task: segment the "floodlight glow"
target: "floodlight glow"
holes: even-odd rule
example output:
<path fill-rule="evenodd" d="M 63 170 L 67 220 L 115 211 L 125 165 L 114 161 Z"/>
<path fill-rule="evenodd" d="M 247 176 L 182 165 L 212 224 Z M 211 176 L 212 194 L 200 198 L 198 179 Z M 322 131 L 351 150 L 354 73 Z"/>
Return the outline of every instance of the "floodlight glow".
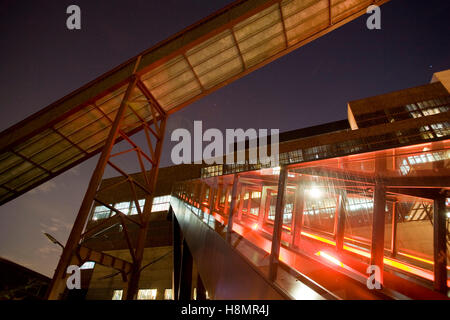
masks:
<path fill-rule="evenodd" d="M 322 196 L 322 192 L 319 188 L 315 187 L 312 187 L 312 188 L 308 190 L 309 195 L 313 198 L 317 199 L 321 197 Z"/>

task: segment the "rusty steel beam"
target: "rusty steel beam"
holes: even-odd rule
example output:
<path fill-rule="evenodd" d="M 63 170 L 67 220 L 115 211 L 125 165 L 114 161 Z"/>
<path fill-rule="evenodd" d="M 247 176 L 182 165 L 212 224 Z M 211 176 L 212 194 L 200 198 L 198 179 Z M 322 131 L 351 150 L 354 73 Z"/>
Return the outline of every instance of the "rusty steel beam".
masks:
<path fill-rule="evenodd" d="M 135 251 L 136 260 L 133 267 L 128 284 L 127 292 L 126 296 L 127 300 L 135 299 L 137 295 L 139 281 L 141 270 L 140 266 L 141 266 L 143 258 L 143 253 L 145 246 L 145 242 L 149 226 L 151 212 L 153 200 L 153 193 L 156 186 L 157 178 L 164 139 L 164 135 L 167 117 L 164 117 L 159 124 L 160 136 L 157 140 L 154 150 L 155 157 L 153 159 L 154 163 L 150 172 L 149 182 L 146 187 L 149 188 L 150 192 L 145 198 L 144 211 L 142 217 L 143 218 L 142 222 L 143 226 L 139 229 Z M 154 105 L 150 105 L 150 109 L 154 107 Z"/>
<path fill-rule="evenodd" d="M 78 249 L 80 241 L 86 242 L 92 236 L 99 233 L 119 223 L 124 227 L 124 234 L 133 262 L 127 265 L 127 269 L 123 273 L 123 278 L 129 281 L 126 295 L 128 299 L 136 297 L 137 284 L 139 280 L 140 270 L 148 227 L 152 204 L 154 187 L 155 188 L 166 122 L 166 116 L 157 118 L 154 104 L 148 104 L 154 117 L 152 122 L 158 132 L 155 150 L 151 157 L 144 154 L 151 165 L 150 178 L 143 184 L 133 180 L 131 176 L 109 160 L 118 153 L 112 155 L 112 148 L 118 139 L 124 140 L 132 145 L 142 166 L 142 151 L 120 128 L 126 111 L 130 106 L 128 101 L 138 81 L 137 77 L 131 77 L 127 89 L 114 119 L 110 119 L 105 115 L 112 123 L 108 138 L 93 174 L 70 235 L 64 250 L 47 294 L 47 299 L 60 299 L 65 289 L 66 268 L 77 256 L 80 261 L 80 253 Z M 137 200 L 135 202 L 141 223 L 132 219 L 119 210 L 98 199 L 97 194 L 101 191 L 99 187 L 107 164 L 123 175 L 126 179 L 120 182 L 129 182 L 134 193 L 136 185 L 144 190 L 147 194 L 143 213 Z M 83 233 L 91 209 L 95 202 L 100 203 L 118 214 L 104 221 Z M 140 226 L 138 240 L 134 247 L 127 227 L 126 219 Z M 107 266 L 114 266 L 115 258 L 111 258 L 100 252 L 95 260 L 101 264 L 105 259 L 114 261 Z"/>
<path fill-rule="evenodd" d="M 125 260 L 115 257 L 111 255 L 94 250 L 84 246 L 79 246 L 76 251 L 76 255 L 81 259 L 80 264 L 88 261 L 92 261 L 96 263 L 103 266 L 112 268 L 122 272 L 126 274 L 130 272 L 132 267 L 131 263 Z"/>
<path fill-rule="evenodd" d="M 66 270 L 77 246 L 80 240 L 82 232 L 89 215 L 94 199 L 96 193 L 100 184 L 111 152 L 116 140 L 122 119 L 126 109 L 126 102 L 130 96 L 133 89 L 136 83 L 136 78 L 131 78 L 128 87 L 118 111 L 99 160 L 92 176 L 87 190 L 76 219 L 60 259 L 47 293 L 47 299 L 54 300 L 60 299 L 65 289 L 65 284 Z"/>

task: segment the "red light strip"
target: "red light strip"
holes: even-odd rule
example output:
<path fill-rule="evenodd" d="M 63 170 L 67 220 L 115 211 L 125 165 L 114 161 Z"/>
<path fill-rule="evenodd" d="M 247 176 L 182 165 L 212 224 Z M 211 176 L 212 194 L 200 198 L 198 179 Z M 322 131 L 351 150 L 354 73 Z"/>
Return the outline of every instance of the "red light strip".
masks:
<path fill-rule="evenodd" d="M 403 263 L 387 258 L 383 258 L 383 262 L 387 265 L 407 272 L 411 273 L 434 282 L 434 274 L 426 270 Z M 351 247 L 344 245 L 343 248 L 348 251 L 352 252 L 370 259 L 371 255 L 369 252 L 359 249 Z M 304 232 L 300 232 L 304 235 L 310 238 L 335 246 L 335 242 L 322 237 Z M 339 261 L 341 267 L 344 267 L 340 261 L 326 253 L 320 251 L 316 254 L 326 258 L 331 261 L 330 258 L 335 259 L 334 263 L 337 264 Z M 448 286 L 450 286 L 450 280 L 447 281 Z"/>

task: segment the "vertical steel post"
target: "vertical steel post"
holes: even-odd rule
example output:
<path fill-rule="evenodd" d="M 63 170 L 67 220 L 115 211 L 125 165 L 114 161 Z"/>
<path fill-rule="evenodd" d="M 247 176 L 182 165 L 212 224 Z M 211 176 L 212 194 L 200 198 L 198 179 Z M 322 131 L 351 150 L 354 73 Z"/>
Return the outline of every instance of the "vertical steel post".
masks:
<path fill-rule="evenodd" d="M 337 213 L 336 222 L 337 220 L 336 227 L 336 235 L 335 239 L 336 243 L 336 248 L 339 252 L 343 250 L 344 239 L 345 223 L 345 196 L 341 194 L 339 196 L 337 207 L 338 208 Z"/>
<path fill-rule="evenodd" d="M 202 280 L 199 273 L 197 273 L 197 286 L 196 295 L 197 295 L 196 299 L 199 300 L 205 300 L 207 299 L 206 294 L 206 290 L 205 288 Z"/>
<path fill-rule="evenodd" d="M 172 285 L 172 289 L 174 300 L 178 300 L 179 294 L 180 275 L 181 271 L 181 230 L 178 222 L 174 212 L 171 207 L 170 209 L 172 212 L 172 216 L 173 250 L 173 262 Z"/>
<path fill-rule="evenodd" d="M 260 201 L 260 205 L 258 215 L 258 222 L 259 226 L 262 226 L 264 222 L 265 215 L 267 208 L 269 196 L 268 188 L 267 186 L 263 186 L 262 189 Z M 247 201 L 250 201 L 250 196 L 249 194 L 249 200 Z"/>
<path fill-rule="evenodd" d="M 434 200 L 433 221 L 434 257 L 434 289 L 440 293 L 447 294 L 447 256 L 446 225 L 446 199 L 445 195 L 440 195 Z"/>
<path fill-rule="evenodd" d="M 395 257 L 397 254 L 397 224 L 398 220 L 397 215 L 397 203 L 395 200 L 393 203 L 392 215 L 392 219 L 391 242 L 391 249 L 392 257 Z"/>
<path fill-rule="evenodd" d="M 141 268 L 145 246 L 145 243 L 148 231 L 153 201 L 153 195 L 156 185 L 162 149 L 167 118 L 165 116 L 160 123 L 160 135 L 155 148 L 155 162 L 150 172 L 151 194 L 145 197 L 145 203 L 144 207 L 142 227 L 140 227 L 135 250 L 135 256 L 136 260 L 133 265 L 133 269 L 131 273 L 127 294 L 127 299 L 130 300 L 135 299 L 138 291 Z"/>
<path fill-rule="evenodd" d="M 47 299 L 52 300 L 60 299 L 66 287 L 65 279 L 66 275 L 66 270 L 72 258 L 74 251 L 78 245 L 93 203 L 95 195 L 102 180 L 103 174 L 109 158 L 112 149 L 115 143 L 125 111 L 127 107 L 128 100 L 134 87 L 136 86 L 137 78 L 133 76 L 130 80 L 129 84 L 119 108 L 117 112 L 101 154 L 89 183 L 88 188 L 86 192 L 81 205 L 70 234 L 65 246 L 47 293 Z"/>
<path fill-rule="evenodd" d="M 227 241 L 229 242 L 231 241 L 231 237 L 233 222 L 233 218 L 237 200 L 238 186 L 238 181 L 239 179 L 237 174 L 234 174 L 233 180 L 232 193 L 232 198 L 230 206 L 228 220 L 227 233 L 226 238 L 227 236 Z"/>
<path fill-rule="evenodd" d="M 303 186 L 299 186 L 296 190 L 295 194 L 294 209 L 294 216 L 292 228 L 291 227 L 292 233 L 292 243 L 291 243 L 294 248 L 299 248 L 300 246 L 301 234 L 303 221 L 304 201 L 304 190 Z"/>
<path fill-rule="evenodd" d="M 192 286 L 192 281 L 193 273 L 192 275 L 193 267 L 193 258 L 187 244 L 185 240 L 183 242 L 182 264 L 181 267 L 180 286 L 179 291 L 179 300 L 184 301 L 191 300 Z"/>
<path fill-rule="evenodd" d="M 270 256 L 269 275 L 269 279 L 274 282 L 276 279 L 279 261 L 279 256 L 280 252 L 282 229 L 283 219 L 284 205 L 285 201 L 284 198 L 286 186 L 287 170 L 285 166 L 283 166 L 280 171 L 278 186 L 278 189 L 276 205 L 273 233 L 271 251 Z"/>
<path fill-rule="evenodd" d="M 383 184 L 377 182 L 375 186 L 374 195 L 373 218 L 372 232 L 371 253 L 371 259 L 370 261 L 371 265 L 378 266 L 380 273 L 380 284 L 383 285 L 384 255 L 384 241 L 385 221 L 385 217 L 386 195 L 385 188 Z"/>

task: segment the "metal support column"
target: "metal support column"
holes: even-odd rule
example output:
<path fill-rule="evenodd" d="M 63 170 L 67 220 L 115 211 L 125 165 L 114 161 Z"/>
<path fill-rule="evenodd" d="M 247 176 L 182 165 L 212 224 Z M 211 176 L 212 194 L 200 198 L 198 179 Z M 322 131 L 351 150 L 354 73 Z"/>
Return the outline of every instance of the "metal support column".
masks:
<path fill-rule="evenodd" d="M 339 196 L 336 215 L 336 235 L 335 239 L 336 243 L 336 248 L 339 252 L 343 250 L 344 239 L 345 223 L 345 204 L 346 200 L 344 195 L 340 194 Z"/>
<path fill-rule="evenodd" d="M 66 270 L 78 245 L 92 206 L 96 192 L 102 180 L 103 174 L 110 156 L 111 151 L 115 143 L 123 116 L 127 107 L 127 103 L 132 91 L 136 85 L 137 79 L 133 78 L 130 82 L 114 120 L 104 147 L 91 179 L 72 229 L 61 256 L 48 291 L 46 296 L 50 300 L 56 300 L 61 299 L 66 287 Z"/>
<path fill-rule="evenodd" d="M 371 257 L 370 264 L 378 267 L 380 271 L 380 277 L 379 281 L 381 285 L 383 284 L 384 250 L 385 217 L 386 195 L 385 188 L 383 184 L 377 182 L 375 186 L 374 193 L 373 219 L 372 232 L 371 253 Z"/>
<path fill-rule="evenodd" d="M 433 220 L 434 250 L 434 288 L 435 290 L 444 294 L 447 294 L 447 257 L 446 224 L 446 198 L 443 194 L 434 200 Z"/>
<path fill-rule="evenodd" d="M 185 240 L 183 242 L 182 264 L 181 267 L 180 286 L 179 291 L 179 300 L 184 301 L 191 300 L 192 287 L 193 265 L 193 258 L 187 244 Z"/>
<path fill-rule="evenodd" d="M 291 228 L 292 232 L 292 243 L 291 243 L 294 248 L 299 248 L 300 246 L 301 234 L 303 221 L 304 201 L 304 188 L 300 185 L 296 190 L 295 194 L 294 207 L 294 216 L 293 223 Z"/>
<path fill-rule="evenodd" d="M 76 264 L 81 265 L 87 258 L 81 258 L 77 253 L 81 247 L 93 236 L 109 228 L 114 225 L 121 224 L 123 228 L 123 232 L 133 262 L 129 266 L 127 270 L 121 270 L 124 281 L 128 281 L 128 287 L 125 291 L 128 299 L 136 296 L 138 285 L 140 270 L 151 211 L 154 190 L 156 183 L 167 117 L 167 113 L 155 102 L 143 83 L 135 76 L 131 76 L 120 105 L 112 120 L 108 114 L 103 115 L 111 123 L 111 128 L 99 159 L 90 181 L 78 214 L 59 262 L 47 294 L 47 298 L 53 300 L 62 298 L 65 287 L 66 270 L 69 264 L 73 262 L 73 257 L 77 258 Z M 134 201 L 138 215 L 138 221 L 131 219 L 124 213 L 101 200 L 102 191 L 112 188 L 122 183 L 128 183 L 134 196 Z M 143 149 L 136 145 L 126 132 L 126 126 L 122 126 L 125 116 L 129 110 L 138 118 L 145 133 L 150 155 L 146 154 Z M 112 162 L 113 158 L 135 151 L 145 181 L 144 183 L 135 180 L 117 165 Z M 91 210 L 96 204 L 106 206 L 115 214 L 85 231 Z M 140 90 L 147 100 L 147 106 L 152 115 L 151 120 L 144 120 L 130 102 L 132 93 Z M 105 169 L 108 165 L 113 169 L 121 174 L 123 179 L 119 184 L 99 189 Z M 119 139 L 130 144 L 132 148 L 125 151 L 112 154 L 113 147 Z M 128 227 L 130 223 L 138 224 L 139 232 L 137 241 L 135 244 L 128 231 Z M 145 204 L 142 211 L 136 195 L 136 188 L 140 188 L 145 194 Z M 104 264 L 103 258 L 104 254 L 100 252 L 89 260 L 100 264 Z M 143 160 L 150 164 L 151 169 L 147 171 Z M 151 135 L 156 139 L 152 142 Z M 98 107 L 99 112 L 103 111 Z"/>
<path fill-rule="evenodd" d="M 170 210 L 172 213 L 172 222 L 173 244 L 173 262 L 172 285 L 172 289 L 174 300 L 178 300 L 179 294 L 180 277 L 181 269 L 181 259 L 182 255 L 181 250 L 181 230 L 179 224 L 173 211 L 170 206 Z"/>
<path fill-rule="evenodd" d="M 398 218 L 397 207 L 397 203 L 395 200 L 392 205 L 392 219 L 391 242 L 391 251 L 392 257 L 395 257 L 397 254 L 397 226 Z"/>
<path fill-rule="evenodd" d="M 207 299 L 206 294 L 206 290 L 204 286 L 203 282 L 200 276 L 200 274 L 197 274 L 197 284 L 196 295 L 197 295 L 196 299 L 199 300 L 205 300 Z"/>
<path fill-rule="evenodd" d="M 260 201 L 260 205 L 258 215 L 258 225 L 263 227 L 265 215 L 268 207 L 270 207 L 269 198 L 270 200 L 270 194 L 267 186 L 263 186 L 262 189 Z M 250 193 L 249 196 L 249 200 L 247 201 L 250 201 Z"/>
<path fill-rule="evenodd" d="M 269 274 L 269 278 L 271 281 L 275 281 L 277 274 L 278 267 L 281 242 L 282 226 L 283 222 L 284 202 L 284 198 L 286 186 L 287 170 L 285 166 L 283 166 L 280 171 L 278 186 L 277 201 L 276 200 L 275 218 L 274 223 L 272 243 L 270 257 Z"/>
<path fill-rule="evenodd" d="M 237 174 L 234 174 L 233 180 L 232 193 L 232 197 L 229 212 L 228 218 L 227 233 L 226 237 L 228 242 L 231 241 L 231 237 L 233 222 L 233 218 L 236 206 L 238 190 L 238 181 L 239 179 Z"/>

